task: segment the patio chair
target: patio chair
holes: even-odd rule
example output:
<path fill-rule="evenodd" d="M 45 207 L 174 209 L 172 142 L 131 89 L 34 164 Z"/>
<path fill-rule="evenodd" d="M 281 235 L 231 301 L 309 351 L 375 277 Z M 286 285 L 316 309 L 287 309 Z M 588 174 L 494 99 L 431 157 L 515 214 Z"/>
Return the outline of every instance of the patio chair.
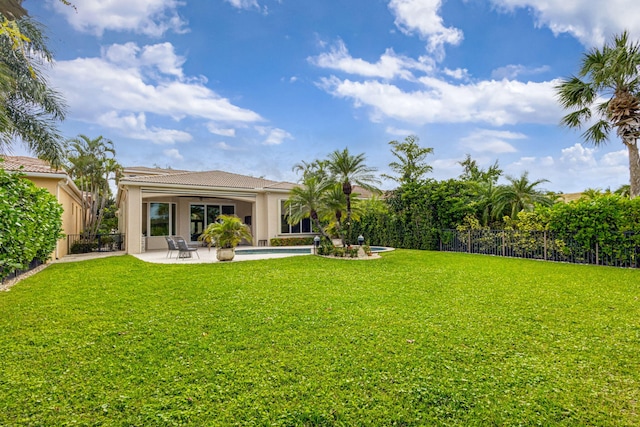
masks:
<path fill-rule="evenodd" d="M 179 250 L 175 242 L 172 237 L 166 236 L 165 237 L 168 247 L 168 251 L 166 257 L 171 258 L 171 253 L 174 251 L 179 251 Z"/>
<path fill-rule="evenodd" d="M 200 259 L 198 252 L 198 248 L 188 246 L 187 242 L 181 236 L 176 236 L 174 239 L 178 249 L 178 258 L 191 258 L 194 252 Z"/>

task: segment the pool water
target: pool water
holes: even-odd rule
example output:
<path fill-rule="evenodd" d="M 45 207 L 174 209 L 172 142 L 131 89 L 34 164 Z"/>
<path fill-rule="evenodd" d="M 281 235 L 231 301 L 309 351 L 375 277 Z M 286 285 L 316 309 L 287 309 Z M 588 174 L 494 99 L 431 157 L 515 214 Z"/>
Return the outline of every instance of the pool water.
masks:
<path fill-rule="evenodd" d="M 277 248 L 271 247 L 269 248 L 263 248 L 241 249 L 236 249 L 236 254 L 241 255 L 271 254 L 311 254 L 313 249 L 308 247 L 294 248 L 289 247 L 285 248 Z M 372 252 L 382 252 L 388 250 L 388 248 L 376 246 L 373 246 L 370 248 Z"/>

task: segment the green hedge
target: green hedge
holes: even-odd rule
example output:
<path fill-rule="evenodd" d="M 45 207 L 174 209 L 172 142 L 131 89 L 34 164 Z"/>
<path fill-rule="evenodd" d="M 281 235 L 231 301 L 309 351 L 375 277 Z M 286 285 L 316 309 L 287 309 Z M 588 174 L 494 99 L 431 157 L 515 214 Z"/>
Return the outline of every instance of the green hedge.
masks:
<path fill-rule="evenodd" d="M 293 246 L 314 245 L 314 236 L 309 237 L 296 237 L 278 238 L 274 238 L 270 239 L 270 246 Z"/>
<path fill-rule="evenodd" d="M 18 173 L 9 173 L 0 167 L 0 231 L 0 280 L 17 270 L 25 270 L 33 260 L 46 261 L 55 249 L 57 241 L 63 237 L 62 230 L 62 215 L 63 209 L 54 196 L 44 189 L 38 188 L 31 182 Z"/>

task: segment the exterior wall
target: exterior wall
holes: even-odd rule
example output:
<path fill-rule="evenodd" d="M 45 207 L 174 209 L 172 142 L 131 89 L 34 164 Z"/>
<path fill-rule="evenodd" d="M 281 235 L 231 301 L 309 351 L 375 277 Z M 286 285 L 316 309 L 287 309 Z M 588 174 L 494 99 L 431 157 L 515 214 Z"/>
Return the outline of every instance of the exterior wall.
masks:
<path fill-rule="evenodd" d="M 144 197 L 144 195 L 141 203 L 151 203 L 155 202 L 164 203 L 172 203 L 176 204 L 176 217 L 175 219 L 176 229 L 173 234 L 184 237 L 189 243 L 191 237 L 190 222 L 190 213 L 191 205 L 235 205 L 235 214 L 244 221 L 246 216 L 251 216 L 253 225 L 253 203 L 248 201 L 225 198 L 201 197 Z M 151 250 L 159 250 L 167 248 L 167 244 L 164 236 L 146 236 L 146 249 Z M 141 223 L 147 219 L 142 216 L 142 210 L 141 209 Z M 194 241 L 192 244 L 199 243 Z"/>
<path fill-rule="evenodd" d="M 178 196 L 181 189 L 176 189 L 174 195 L 168 196 L 146 194 L 137 186 L 125 185 L 121 190 L 119 209 L 119 222 L 120 232 L 125 233 L 126 237 L 125 243 L 127 252 L 132 254 L 141 252 L 141 243 L 144 239 L 145 250 L 166 250 L 167 246 L 164 236 L 142 236 L 144 228 L 142 223 L 148 219 L 143 217 L 143 212 L 148 212 L 148 207 L 145 211 L 142 205 L 155 202 L 176 204 L 175 219 L 176 228 L 173 235 L 181 235 L 189 242 L 191 235 L 190 206 L 194 204 L 235 205 L 235 214 L 246 222 L 247 216 L 251 218 L 251 228 L 253 239 L 253 245 L 257 245 L 263 241 L 269 242 L 269 238 L 287 236 L 280 233 L 280 201 L 288 197 L 288 193 L 284 191 L 264 192 L 257 190 L 246 192 L 246 196 L 241 193 L 237 197 L 229 198 L 218 198 L 211 196 Z"/>
<path fill-rule="evenodd" d="M 62 222 L 62 228 L 65 235 L 81 234 L 81 209 L 79 197 L 65 184 L 65 180 L 58 178 L 28 177 L 37 187 L 45 189 L 52 194 L 63 207 Z M 66 237 L 59 240 L 57 244 L 56 249 L 51 255 L 52 259 L 58 259 L 68 254 L 67 240 Z"/>

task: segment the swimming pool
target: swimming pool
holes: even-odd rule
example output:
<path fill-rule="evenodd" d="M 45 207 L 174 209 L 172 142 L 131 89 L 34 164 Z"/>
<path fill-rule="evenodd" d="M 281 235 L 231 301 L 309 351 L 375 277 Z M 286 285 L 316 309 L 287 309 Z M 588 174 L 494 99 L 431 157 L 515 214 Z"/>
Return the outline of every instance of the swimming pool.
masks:
<path fill-rule="evenodd" d="M 311 247 L 267 247 L 265 248 L 237 249 L 235 251 L 237 255 L 249 255 L 272 254 L 312 254 L 313 248 Z M 371 246 L 371 251 L 375 253 L 383 252 L 391 249 L 389 248 L 377 246 Z"/>

